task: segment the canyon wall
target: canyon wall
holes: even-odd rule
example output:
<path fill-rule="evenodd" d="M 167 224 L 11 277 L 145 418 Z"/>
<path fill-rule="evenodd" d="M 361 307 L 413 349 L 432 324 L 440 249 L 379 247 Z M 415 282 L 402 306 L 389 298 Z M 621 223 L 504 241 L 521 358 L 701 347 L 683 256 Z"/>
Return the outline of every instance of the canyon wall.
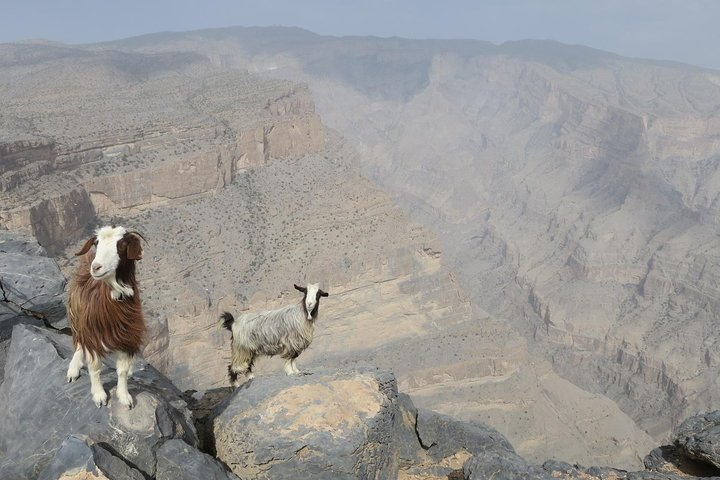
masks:
<path fill-rule="evenodd" d="M 713 319 L 717 318 L 718 186 L 720 78 L 716 72 L 676 64 L 630 59 L 591 49 L 548 42 L 512 42 L 498 46 L 482 42 L 323 37 L 294 29 L 230 29 L 190 37 L 180 34 L 159 39 L 139 38 L 128 48 L 148 52 L 168 51 L 180 45 L 220 63 L 309 84 L 325 122 L 352 140 L 362 155 L 363 172 L 391 193 L 410 216 L 438 234 L 442 243 L 443 261 L 455 271 L 473 305 L 508 324 L 526 340 L 531 356 L 548 360 L 556 372 L 589 392 L 607 395 L 647 431 L 661 439 L 689 412 L 717 408 L 718 342 Z"/>
<path fill-rule="evenodd" d="M 319 281 L 332 296 L 324 300 L 314 343 L 298 362 L 307 369 L 372 363 L 392 369 L 420 405 L 472 421 L 487 421 L 505 433 L 533 460 L 560 455 L 566 461 L 636 466 L 653 441 L 605 396 L 595 376 L 584 390 L 557 375 L 561 353 L 543 349 L 555 326 L 567 330 L 582 306 L 604 305 L 604 298 L 566 309 L 536 277 L 555 279 L 556 270 L 533 269 L 575 258 L 561 275 L 585 275 L 588 281 L 608 282 L 613 274 L 637 282 L 638 272 L 620 263 L 599 266 L 593 244 L 579 244 L 567 231 L 586 231 L 557 213 L 550 222 L 546 212 L 567 193 L 561 188 L 537 189 L 564 170 L 597 189 L 593 177 L 611 169 L 595 165 L 597 155 L 618 160 L 638 144 L 622 132 L 643 130 L 642 123 L 617 108 L 593 107 L 575 95 L 557 94 L 546 108 L 534 100 L 554 91 L 551 83 L 518 60 L 441 55 L 433 45 L 397 42 L 413 54 L 377 58 L 363 41 L 348 38 L 331 64 L 316 56 L 317 78 L 301 70 L 304 60 L 249 51 L 232 42 L 220 45 L 221 52 L 181 53 L 173 42 L 146 53 L 78 50 L 34 67 L 32 55 L 0 55 L 5 64 L 0 73 L 13 87 L 1 93 L 11 115 L 2 118 L 3 139 L 49 138 L 43 175 L 24 174 L 16 156 L 1 211 L 5 227 L 34 231 L 60 257 L 64 272 L 70 273 L 85 217 L 99 223 L 118 222 L 141 230 L 149 241 L 139 273 L 149 330 L 145 356 L 183 388 L 208 388 L 225 384 L 230 335 L 217 326 L 219 312 L 271 308 L 299 300 L 291 284 Z M 563 128 L 535 127 L 539 115 L 550 123 L 566 121 L 588 141 L 550 140 Z M 574 334 L 592 339 L 611 321 L 600 311 Z M 570 170 L 565 157 L 555 158 L 553 147 L 585 159 L 591 173 Z M 309 86 L 224 68 L 228 64 L 308 82 Z M 320 123 L 311 89 L 326 120 L 354 138 L 352 145 Z M 358 52 L 364 55 L 362 75 L 351 75 L 341 68 Z M 549 255 L 545 236 L 567 240 L 566 251 Z M 537 172 L 524 163 L 535 148 L 544 153 Z M 259 375 L 281 367 L 272 360 L 258 364 Z M 598 192 L 612 201 L 625 186 Z M 392 192 L 380 192 L 361 172 Z M 510 88 L 519 76 L 523 97 Z M 401 62 L 385 73 L 386 61 Z"/>
<path fill-rule="evenodd" d="M 61 86 L 52 97 L 38 98 L 36 88 L 52 74 L 45 68 L 51 61 L 6 60 L 0 63 L 0 75 L 21 82 L 29 77 L 33 79 L 3 94 L 13 96 L 6 109 L 0 144 L 0 187 L 4 199 L 0 212 L 3 225 L 34 235 L 51 254 L 57 254 L 70 242 L 76 241 L 95 215 L 123 217 L 150 208 L 214 194 L 232 182 L 235 173 L 251 166 L 261 166 L 271 157 L 285 157 L 321 152 L 324 146 L 324 132 L 309 91 L 302 86 L 280 81 L 261 81 L 247 74 L 219 72 L 202 59 L 192 57 L 188 64 L 177 65 L 181 71 L 144 78 L 123 78 L 125 65 L 110 64 L 113 68 L 100 68 L 92 55 L 87 54 L 87 69 L 96 75 L 77 75 L 61 80 L 74 82 L 71 87 L 57 80 Z M 107 96 L 104 80 L 118 88 L 113 96 Z M 135 59 L 137 68 L 146 68 L 141 56 Z M 24 46 L 3 46 L 8 51 L 21 50 Z M 59 59 L 57 69 L 62 70 L 67 66 Z M 23 132 L 23 122 L 34 126 Z M 67 110 L 63 116 L 47 113 Z M 234 104 L 223 104 L 223 98 Z"/>

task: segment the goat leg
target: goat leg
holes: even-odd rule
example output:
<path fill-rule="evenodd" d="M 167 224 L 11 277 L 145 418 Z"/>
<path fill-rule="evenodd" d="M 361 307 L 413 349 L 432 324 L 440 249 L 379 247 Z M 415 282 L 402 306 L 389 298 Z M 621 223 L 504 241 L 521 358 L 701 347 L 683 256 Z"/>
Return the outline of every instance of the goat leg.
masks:
<path fill-rule="evenodd" d="M 102 360 L 96 355 L 88 355 L 90 358 L 88 362 L 88 367 L 91 383 L 91 392 L 95 405 L 99 408 L 103 405 L 107 405 L 108 397 L 101 382 L 100 373 L 102 366 Z"/>
<path fill-rule="evenodd" d="M 128 391 L 127 383 L 129 374 L 132 368 L 133 359 L 133 355 L 123 352 L 118 354 L 116 365 L 118 378 L 117 389 L 117 395 L 119 403 L 125 406 L 129 409 L 133 408 L 134 405 L 132 397 Z"/>
<path fill-rule="evenodd" d="M 68 368 L 66 377 L 68 383 L 73 382 L 78 379 L 84 360 L 84 353 L 82 348 L 78 347 L 75 351 Z"/>

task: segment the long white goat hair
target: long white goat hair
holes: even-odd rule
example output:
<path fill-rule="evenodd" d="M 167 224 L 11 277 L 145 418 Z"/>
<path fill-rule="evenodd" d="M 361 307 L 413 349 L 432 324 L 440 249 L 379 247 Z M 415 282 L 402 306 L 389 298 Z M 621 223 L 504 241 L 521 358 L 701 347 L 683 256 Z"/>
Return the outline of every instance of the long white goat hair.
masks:
<path fill-rule="evenodd" d="M 224 327 L 232 332 L 232 362 L 229 368 L 230 380 L 234 386 L 238 386 L 238 374 L 245 374 L 249 379 L 253 378 L 252 369 L 255 359 L 259 355 L 273 356 L 278 355 L 287 360 L 284 369 L 288 375 L 295 375 L 300 373 L 295 362 L 297 357 L 309 346 L 313 339 L 314 324 L 317 319 L 319 310 L 319 298 L 329 294 L 319 289 L 318 284 L 310 284 L 306 287 L 294 287 L 304 293 L 303 300 L 296 304 L 269 311 L 244 313 L 236 321 L 230 313 L 224 312 L 221 317 Z"/>

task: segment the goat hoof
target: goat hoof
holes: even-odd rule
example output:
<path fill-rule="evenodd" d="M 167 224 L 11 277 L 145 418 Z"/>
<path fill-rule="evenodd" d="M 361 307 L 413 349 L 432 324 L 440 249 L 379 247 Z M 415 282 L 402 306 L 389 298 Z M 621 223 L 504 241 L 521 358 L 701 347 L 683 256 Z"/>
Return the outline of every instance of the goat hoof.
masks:
<path fill-rule="evenodd" d="M 99 408 L 102 406 L 107 405 L 107 396 L 106 392 L 102 391 L 101 393 L 93 394 L 93 400 L 97 408 Z"/>
<path fill-rule="evenodd" d="M 118 400 L 120 404 L 125 406 L 129 409 L 131 409 L 134 407 L 134 403 L 132 397 L 128 394 L 127 396 L 123 395 L 118 395 Z"/>
<path fill-rule="evenodd" d="M 80 370 L 74 371 L 68 370 L 66 377 L 68 383 L 71 383 L 75 381 L 79 378 L 80 374 Z"/>

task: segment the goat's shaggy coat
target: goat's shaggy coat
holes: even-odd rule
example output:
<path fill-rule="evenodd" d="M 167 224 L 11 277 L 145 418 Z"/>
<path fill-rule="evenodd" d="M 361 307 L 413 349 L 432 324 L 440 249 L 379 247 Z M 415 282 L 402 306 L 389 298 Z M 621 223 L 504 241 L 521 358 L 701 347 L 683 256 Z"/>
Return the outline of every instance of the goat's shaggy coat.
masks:
<path fill-rule="evenodd" d="M 319 314 L 319 297 L 329 295 L 319 289 L 315 283 L 304 287 L 294 286 L 305 294 L 303 299 L 300 303 L 269 311 L 245 313 L 236 320 L 229 312 L 224 312 L 221 316 L 223 326 L 232 332 L 232 362 L 228 369 L 231 383 L 238 386 L 237 374 L 246 374 L 249 378 L 253 378 L 252 369 L 255 359 L 259 355 L 273 356 L 278 355 L 286 359 L 285 372 L 289 375 L 300 374 L 294 360 L 313 342 L 314 326 Z"/>
<path fill-rule="evenodd" d="M 68 294 L 67 314 L 73 335 L 73 346 L 81 346 L 87 351 L 102 358 L 109 352 L 123 351 L 133 355 L 139 352 L 143 342 L 145 327 L 138 288 L 135 278 L 135 261 L 121 261 L 116 274 L 116 279 L 134 290 L 132 296 L 122 296 L 117 300 L 111 300 L 111 288 L 106 282 L 93 279 L 90 273 L 90 266 L 94 256 L 93 252 L 87 252 L 82 258 L 78 270 L 70 283 Z"/>
<path fill-rule="evenodd" d="M 133 356 L 139 352 L 143 343 L 145 328 L 138 286 L 135 276 L 136 261 L 142 257 L 142 251 L 139 234 L 125 231 L 123 227 L 103 227 L 97 231 L 95 236 L 91 237 L 77 254 L 82 256 L 79 267 L 69 283 L 67 310 L 68 318 L 73 335 L 74 355 L 67 373 L 68 382 L 77 379 L 84 360 L 88 362 L 91 380 L 93 398 L 98 406 L 107 402 L 107 395 L 98 380 L 103 357 L 114 352 L 118 353 L 117 367 L 118 373 L 118 396 L 121 403 L 131 407 L 132 399 L 127 391 L 127 378 L 132 367 Z M 99 259 L 101 252 L 104 258 Z M 96 245 L 95 251 L 90 250 Z"/>

